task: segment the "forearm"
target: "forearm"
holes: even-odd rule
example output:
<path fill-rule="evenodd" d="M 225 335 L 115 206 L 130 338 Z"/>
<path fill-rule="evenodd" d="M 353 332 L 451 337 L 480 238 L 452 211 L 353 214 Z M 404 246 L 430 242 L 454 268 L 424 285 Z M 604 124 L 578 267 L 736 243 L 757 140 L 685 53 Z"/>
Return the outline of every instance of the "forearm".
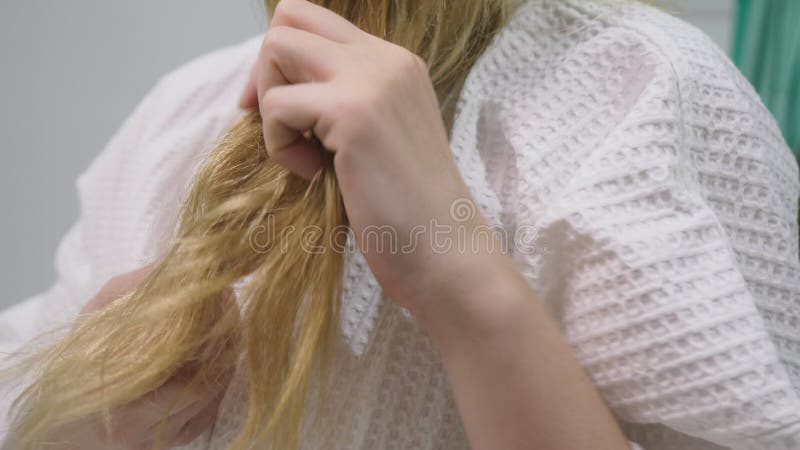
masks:
<path fill-rule="evenodd" d="M 628 445 L 614 418 L 573 354 L 554 321 L 510 261 L 499 261 L 504 267 L 490 275 L 484 273 L 477 282 L 464 279 L 457 298 L 446 299 L 425 311 L 423 322 L 440 350 L 461 416 L 473 450 L 522 449 L 551 450 L 581 450 L 591 448 L 628 450 Z"/>

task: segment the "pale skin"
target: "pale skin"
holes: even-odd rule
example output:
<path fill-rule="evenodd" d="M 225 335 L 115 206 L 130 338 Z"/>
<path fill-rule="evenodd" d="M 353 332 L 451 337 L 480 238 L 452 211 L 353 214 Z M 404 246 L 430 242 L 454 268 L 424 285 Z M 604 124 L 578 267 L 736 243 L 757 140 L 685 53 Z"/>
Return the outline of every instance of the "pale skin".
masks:
<path fill-rule="evenodd" d="M 302 137 L 310 129 L 331 153 L 350 222 L 356 237 L 367 226 L 390 226 L 402 236 L 415 227 L 432 221 L 475 229 L 487 224 L 479 212 L 469 221 L 456 223 L 451 213 L 453 202 L 471 198 L 452 156 L 440 109 L 425 63 L 407 50 L 365 33 L 341 17 L 305 0 L 284 0 L 278 5 L 240 104 L 244 108 L 258 108 L 262 115 L 265 140 L 272 157 L 298 175 L 309 178 L 321 167 L 320 151 Z M 507 254 L 489 250 L 485 241 L 475 252 L 439 252 L 421 245 L 412 253 L 364 251 L 366 259 L 388 298 L 412 312 L 439 350 L 472 450 L 626 450 L 630 448 L 618 425 L 553 320 Z M 212 423 L 219 403 L 210 400 L 203 408 L 175 419 L 174 445 L 196 436 Z M 129 431 L 130 444 L 115 442 L 118 449 L 142 449 L 147 443 L 147 427 Z M 163 408 L 142 405 L 119 413 L 162 417 Z M 219 392 L 210 388 L 206 392 L 198 391 L 196 401 L 217 397 Z M 178 426 L 180 422 L 197 424 L 189 433 Z"/>

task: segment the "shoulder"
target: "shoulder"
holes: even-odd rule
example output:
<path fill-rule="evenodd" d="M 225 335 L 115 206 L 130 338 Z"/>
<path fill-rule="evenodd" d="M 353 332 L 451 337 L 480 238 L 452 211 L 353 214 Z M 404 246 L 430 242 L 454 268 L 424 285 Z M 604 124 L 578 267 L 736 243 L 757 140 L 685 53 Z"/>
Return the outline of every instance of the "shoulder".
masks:
<path fill-rule="evenodd" d="M 486 104 L 497 105 L 487 117 L 485 130 L 502 130 L 502 138 L 510 144 L 520 178 L 520 190 L 541 199 L 544 205 L 583 173 L 595 170 L 587 162 L 610 157 L 602 152 L 638 152 L 644 145 L 676 164 L 700 168 L 703 159 L 737 152 L 771 166 L 772 176 L 790 179 L 797 169 L 773 119 L 752 88 L 727 57 L 703 32 L 666 12 L 637 2 L 558 0 L 530 0 L 524 3 L 490 48 L 472 78 L 485 92 Z"/>
<path fill-rule="evenodd" d="M 635 113 L 635 102 L 657 97 L 678 104 L 673 113 L 685 115 L 696 112 L 696 107 L 734 109 L 740 114 L 752 117 L 755 125 L 748 131 L 774 136 L 780 136 L 779 128 L 752 87 L 722 50 L 702 31 L 664 11 L 637 1 L 593 0 L 526 0 L 516 11 L 510 23 L 497 39 L 489 57 L 499 68 L 484 78 L 495 100 L 499 99 L 511 115 L 523 115 L 533 109 L 549 114 L 548 105 L 541 99 L 553 97 L 564 110 L 577 105 L 609 115 L 608 108 L 618 108 L 610 115 L 616 117 Z M 712 121 L 713 117 L 694 116 L 695 120 Z"/>
<path fill-rule="evenodd" d="M 488 84 L 494 84 L 494 94 L 511 107 L 537 102 L 539 96 L 557 95 L 565 107 L 579 100 L 585 106 L 604 106 L 616 96 L 633 99 L 648 85 L 659 88 L 668 95 L 677 96 L 687 80 L 700 80 L 710 77 L 723 79 L 722 83 L 739 84 L 740 76 L 724 54 L 707 36 L 693 26 L 662 11 L 635 1 L 592 0 L 529 0 L 517 9 L 510 22 L 497 38 L 486 59 L 491 59 L 505 75 L 495 74 Z"/>
<path fill-rule="evenodd" d="M 753 448 L 772 448 L 767 442 L 777 442 L 778 427 L 788 431 L 796 416 L 776 421 L 758 407 L 734 418 L 728 409 L 765 401 L 761 392 L 742 388 L 727 380 L 701 374 L 691 380 L 697 391 L 733 393 L 712 398 L 698 422 L 694 400 L 664 388 L 663 380 L 642 375 L 670 369 L 674 373 L 698 372 L 685 363 L 729 350 L 708 345 L 699 350 L 682 345 L 687 336 L 715 335 L 718 317 L 749 317 L 724 331 L 717 342 L 732 342 L 743 335 L 764 352 L 742 358 L 730 371 L 772 374 L 786 354 L 769 339 L 781 325 L 771 317 L 793 309 L 792 302 L 800 291 L 796 245 L 783 245 L 797 242 L 798 170 L 769 113 L 724 53 L 699 30 L 659 10 L 631 2 L 619 7 L 598 1 L 531 0 L 531 10 L 507 38 L 503 63 L 515 68 L 508 77 L 490 78 L 513 89 L 497 89 L 492 98 L 503 102 L 499 128 L 514 151 L 506 164 L 516 169 L 515 201 L 509 207 L 517 224 L 533 231 L 539 243 L 514 248 L 523 270 L 560 319 L 566 336 L 612 410 L 623 421 L 659 425 L 718 444 L 760 436 Z M 797 411 L 797 398 L 787 377 L 763 376 L 757 383 L 781 394 L 780 409 Z M 671 349 L 655 358 L 642 357 L 662 348 Z M 775 282 L 786 292 L 776 295 Z"/>

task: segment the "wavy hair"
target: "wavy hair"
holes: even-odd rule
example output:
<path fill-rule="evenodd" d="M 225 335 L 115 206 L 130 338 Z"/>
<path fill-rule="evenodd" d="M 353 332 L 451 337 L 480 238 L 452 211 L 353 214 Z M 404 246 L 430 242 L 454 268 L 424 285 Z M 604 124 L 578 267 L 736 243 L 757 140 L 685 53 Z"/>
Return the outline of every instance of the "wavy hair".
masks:
<path fill-rule="evenodd" d="M 344 263 L 342 227 L 348 223 L 331 160 L 310 181 L 299 178 L 270 160 L 265 146 L 259 114 L 251 111 L 229 130 L 199 169 L 181 211 L 176 233 L 152 271 L 138 287 L 92 314 L 82 315 L 60 340 L 26 358 L 17 366 L 34 379 L 13 403 L 13 431 L 21 449 L 38 449 L 49 432 L 77 420 L 97 416 L 110 426 L 110 412 L 150 393 L 177 373 L 189 373 L 190 385 L 210 382 L 246 363 L 248 406 L 246 419 L 230 449 L 267 448 L 282 450 L 298 448 L 302 422 L 312 414 L 307 410 L 310 380 L 319 376 L 323 389 L 338 327 Z M 447 0 L 316 0 L 318 4 L 340 14 L 365 31 L 411 50 L 427 62 L 434 87 L 441 102 L 457 93 L 471 67 L 506 21 L 512 0 L 474 0 L 455 2 Z M 221 308 L 219 298 L 241 281 L 240 308 Z M 310 235 L 282 231 L 311 227 L 319 232 Z M 272 16 L 278 0 L 266 0 L 268 15 Z M 324 250 L 316 253 L 302 250 L 310 245 Z M 253 236 L 262 239 L 255 246 Z"/>

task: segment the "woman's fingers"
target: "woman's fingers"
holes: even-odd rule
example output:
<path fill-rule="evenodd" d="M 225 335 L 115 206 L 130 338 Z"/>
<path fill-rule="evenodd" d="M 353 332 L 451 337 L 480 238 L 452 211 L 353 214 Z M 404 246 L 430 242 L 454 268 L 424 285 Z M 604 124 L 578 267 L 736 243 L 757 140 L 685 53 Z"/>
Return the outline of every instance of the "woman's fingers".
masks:
<path fill-rule="evenodd" d="M 273 157 L 278 163 L 293 173 L 301 177 L 309 180 L 313 178 L 322 167 L 322 154 L 320 149 L 302 135 L 287 146 L 277 151 Z"/>
<path fill-rule="evenodd" d="M 160 442 L 167 443 L 177 438 L 181 430 L 187 422 L 207 409 L 209 405 L 219 400 L 224 394 L 231 377 L 226 373 L 224 380 L 212 382 L 199 387 L 188 387 L 188 381 L 182 377 L 174 377 L 152 393 L 114 412 L 113 427 L 107 439 L 110 443 L 153 442 L 159 432 Z M 167 418 L 162 427 L 163 417 Z M 100 434 L 105 436 L 105 431 Z"/>
<path fill-rule="evenodd" d="M 270 30 L 266 35 L 260 51 L 258 61 L 253 70 L 245 92 L 242 96 L 242 102 L 247 106 L 253 106 L 252 83 L 256 86 L 256 104 L 273 87 L 291 84 L 299 84 L 326 80 L 334 73 L 336 65 L 342 59 L 340 55 L 341 51 L 336 43 L 306 31 L 285 27 L 277 27 Z M 264 113 L 263 104 L 260 112 Z"/>
<path fill-rule="evenodd" d="M 203 412 L 223 395 L 233 375 L 235 368 L 223 371 L 213 378 L 206 378 L 193 382 L 193 377 L 197 372 L 196 364 L 190 363 L 177 371 L 159 387 L 137 399 L 112 411 L 109 424 L 105 415 L 97 415 L 80 422 L 61 428 L 52 434 L 52 438 L 75 444 L 75 448 L 95 448 L 99 443 L 112 448 L 129 448 L 133 445 L 149 450 L 153 448 L 153 439 L 160 421 L 168 416 L 160 441 L 166 443 L 178 437 L 186 424 L 196 416 L 207 417 Z M 135 271 L 113 277 L 83 311 L 91 312 L 141 284 L 159 267 L 156 262 Z M 220 292 L 216 300 L 221 320 L 240 320 L 239 310 L 234 289 L 228 287 Z M 235 325 L 231 335 L 214 336 L 225 345 L 235 345 L 238 335 Z"/>
<path fill-rule="evenodd" d="M 263 121 L 265 142 L 270 152 L 277 152 L 295 141 L 302 131 L 309 130 L 316 130 L 320 116 L 321 105 L 325 100 L 319 96 L 327 94 L 322 84 L 312 83 L 314 84 L 287 85 L 271 88 L 261 99 L 261 112 Z"/>
<path fill-rule="evenodd" d="M 327 9 L 304 0 L 283 0 L 277 6 L 268 32 L 265 41 L 283 29 L 291 29 L 309 34 L 334 43 L 346 43 L 351 42 L 363 36 L 364 32 L 342 17 Z M 258 91 L 259 73 L 266 62 L 261 55 L 254 66 L 239 100 L 239 106 L 247 109 L 257 107 L 259 96 L 263 94 L 264 90 Z M 294 40 L 300 35 L 294 37 L 288 36 L 288 43 L 295 44 L 299 48 L 308 50 L 305 54 L 314 60 L 328 56 L 327 50 L 311 44 L 307 39 Z M 267 86 L 282 84 L 281 79 L 274 74 L 270 74 Z M 296 75 L 284 74 L 293 83 L 301 82 L 294 79 L 296 77 L 302 79 L 301 73 Z M 293 67 L 284 67 L 283 69 L 291 71 Z M 305 78 L 319 78 L 306 76 Z"/>
<path fill-rule="evenodd" d="M 277 27 L 270 30 L 264 38 L 256 63 L 251 70 L 248 80 L 239 100 L 240 108 L 254 108 L 258 106 L 260 98 L 270 87 L 324 80 L 332 74 L 337 60 L 335 56 L 338 52 L 335 43 L 308 32 L 287 27 Z"/>
<path fill-rule="evenodd" d="M 201 402 L 206 397 L 199 389 L 187 387 L 187 381 L 180 377 L 173 377 L 157 389 L 127 405 L 121 408 L 116 415 L 124 420 L 130 426 L 137 428 L 146 429 L 158 423 L 165 415 L 178 412 Z"/>
<path fill-rule="evenodd" d="M 275 27 L 269 31 L 265 37 L 259 57 L 260 61 L 257 82 L 259 97 L 263 96 L 266 91 L 272 87 L 287 84 L 296 84 L 328 80 L 335 72 L 342 59 L 341 45 L 309 32 L 288 27 Z"/>
<path fill-rule="evenodd" d="M 181 425 L 172 436 L 171 445 L 176 446 L 185 445 L 191 442 L 206 430 L 213 425 L 217 417 L 220 405 L 224 397 L 224 391 L 209 402 L 201 409 L 194 414 L 181 417 L 176 417 L 175 423 Z"/>
<path fill-rule="evenodd" d="M 283 0 L 277 5 L 270 26 L 287 26 L 307 31 L 336 42 L 343 43 L 353 42 L 365 33 L 349 21 L 328 9 L 305 0 Z"/>
<path fill-rule="evenodd" d="M 304 131 L 313 130 L 321 139 L 326 131 L 325 124 L 320 122 L 321 113 L 326 97 L 330 95 L 319 82 L 306 84 L 288 85 L 274 87 L 267 91 L 260 103 L 265 141 L 270 156 L 292 172 L 308 179 L 312 178 L 321 166 L 322 157 L 318 148 L 303 136 Z"/>
<path fill-rule="evenodd" d="M 303 0 L 283 0 L 277 6 L 258 58 L 239 101 L 240 106 L 244 108 L 258 107 L 263 118 L 265 143 L 270 156 L 277 162 L 299 176 L 310 179 L 318 172 L 322 164 L 322 156 L 317 148 L 302 135 L 312 129 L 320 136 L 319 116 L 314 107 L 324 100 L 325 96 L 318 87 L 320 82 L 328 81 L 337 71 L 337 66 L 346 60 L 342 45 L 363 38 L 364 32 L 342 17 L 325 8 Z"/>
<path fill-rule="evenodd" d="M 158 440 L 164 448 L 169 448 L 179 445 L 178 441 L 188 438 L 194 439 L 197 435 L 205 429 L 194 429 L 198 432 L 187 437 L 183 432 L 188 423 L 199 417 L 204 418 L 208 416 L 215 417 L 217 409 L 224 395 L 224 390 L 218 393 L 210 396 L 176 413 L 171 415 L 164 420 L 159 419 L 149 430 L 146 434 L 149 441 L 154 441 Z M 164 447 L 164 443 L 169 446 Z"/>

